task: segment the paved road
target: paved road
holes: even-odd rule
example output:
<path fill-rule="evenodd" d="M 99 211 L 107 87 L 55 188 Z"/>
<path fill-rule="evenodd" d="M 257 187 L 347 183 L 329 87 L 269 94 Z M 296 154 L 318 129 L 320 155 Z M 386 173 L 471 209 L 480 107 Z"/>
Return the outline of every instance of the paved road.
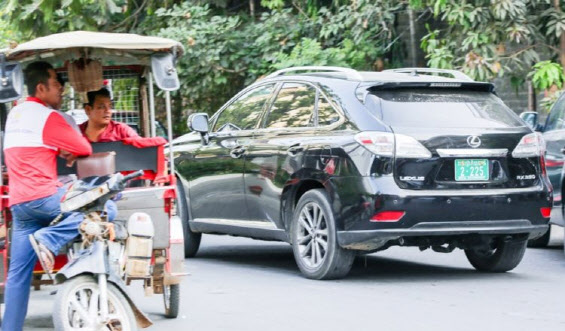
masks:
<path fill-rule="evenodd" d="M 265 242 L 222 236 L 204 236 L 198 258 L 187 260 L 187 269 L 191 274 L 182 285 L 182 303 L 180 317 L 174 321 L 161 317 L 162 307 L 160 296 L 144 297 L 141 286 L 132 286 L 131 291 L 143 310 L 155 321 L 155 326 L 148 330 L 190 330 L 217 331 L 291 330 L 295 331 L 340 330 L 416 330 L 421 331 L 462 330 L 539 330 L 550 331 L 565 330 L 565 258 L 562 247 L 563 232 L 560 228 L 558 233 L 552 237 L 552 247 L 545 249 L 528 249 L 524 260 L 514 271 L 504 274 L 483 274 L 473 271 L 460 250 L 447 255 L 428 251 L 420 252 L 415 248 L 396 248 L 357 259 L 350 275 L 345 279 L 337 281 L 313 281 L 301 278 L 292 256 L 291 247 L 283 243 Z M 48 330 L 52 328 L 51 316 L 52 298 L 48 293 L 53 287 L 46 287 L 38 292 L 33 292 L 26 330 Z"/>

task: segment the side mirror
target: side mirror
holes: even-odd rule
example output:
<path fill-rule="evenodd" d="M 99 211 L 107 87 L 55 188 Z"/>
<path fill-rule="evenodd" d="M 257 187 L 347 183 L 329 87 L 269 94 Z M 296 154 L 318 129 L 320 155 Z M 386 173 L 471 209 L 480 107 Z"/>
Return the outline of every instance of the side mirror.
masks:
<path fill-rule="evenodd" d="M 201 134 L 202 142 L 203 145 L 207 145 L 209 141 L 209 137 L 208 132 L 209 132 L 208 123 L 208 115 L 205 113 L 193 113 L 188 117 L 187 124 L 190 130 L 198 132 Z"/>
<path fill-rule="evenodd" d="M 5 62 L 5 58 L 4 54 L 0 54 L 0 103 L 10 102 L 21 98 L 23 90 L 23 74 L 20 63 L 15 63 Z"/>
<path fill-rule="evenodd" d="M 536 112 L 531 112 L 527 111 L 529 112 L 523 112 L 518 116 L 533 130 L 539 130 L 538 119 L 538 113 Z"/>
<path fill-rule="evenodd" d="M 193 131 L 199 132 L 202 133 L 206 133 L 209 131 L 208 124 L 208 115 L 205 113 L 194 113 L 189 116 L 187 122 L 188 127 Z"/>

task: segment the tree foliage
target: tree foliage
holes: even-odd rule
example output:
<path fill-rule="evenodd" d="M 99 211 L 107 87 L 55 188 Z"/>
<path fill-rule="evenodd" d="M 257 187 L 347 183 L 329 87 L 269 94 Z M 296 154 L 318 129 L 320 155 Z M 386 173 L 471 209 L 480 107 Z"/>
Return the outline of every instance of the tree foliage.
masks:
<path fill-rule="evenodd" d="M 252 15 L 250 11 L 241 11 L 236 15 L 230 14 L 230 5 L 217 7 L 205 2 L 199 4 L 184 2 L 165 8 L 158 9 L 150 20 L 145 20 L 139 29 L 145 33 L 179 40 L 185 45 L 186 53 L 178 62 L 181 87 L 182 109 L 213 112 L 244 86 L 275 70 L 298 65 L 339 65 L 371 70 L 384 61 L 389 46 L 395 35 L 395 12 L 403 7 L 402 2 L 392 5 L 387 1 L 319 1 L 318 6 L 312 1 L 271 1 L 263 0 L 261 9 Z M 319 6 L 322 2 L 328 6 Z"/>
<path fill-rule="evenodd" d="M 148 15 L 152 13 L 158 2 L 154 0 L 5 0 L 0 6 L 0 12 L 4 18 L 11 22 L 13 26 L 17 28 L 23 39 L 27 39 L 63 31 L 83 30 L 96 31 L 129 31 L 133 29 Z"/>
<path fill-rule="evenodd" d="M 532 70 L 532 66 L 543 58 L 557 61 L 562 52 L 558 47 L 561 35 L 565 33 L 565 4 L 561 1 L 538 0 L 470 0 L 464 1 L 442 0 L 429 0 L 423 2 L 419 10 L 431 10 L 439 22 L 438 27 L 429 29 L 421 44 L 431 67 L 460 69 L 476 79 L 487 80 L 508 75 L 512 77 L 524 77 Z M 523 79 L 516 79 L 513 81 L 523 81 Z"/>
<path fill-rule="evenodd" d="M 562 68 L 559 64 L 549 61 L 543 61 L 536 63 L 533 67 L 533 71 L 529 74 L 532 78 L 532 82 L 535 88 L 543 90 L 549 89 L 551 86 L 555 86 L 560 90 L 565 82 L 565 75 Z"/>
<path fill-rule="evenodd" d="M 7 46 L 10 40 L 20 41 L 62 31 L 85 30 L 129 32 L 166 37 L 178 40 L 185 46 L 186 53 L 178 60 L 181 89 L 174 96 L 176 133 L 186 130 L 184 121 L 187 110 L 213 112 L 246 85 L 277 69 L 300 65 L 340 65 L 362 70 L 378 70 L 406 65 L 403 44 L 409 39 L 398 23 L 412 9 L 419 17 L 426 17 L 427 34 L 421 42 L 429 67 L 459 69 L 479 80 L 490 80 L 496 77 L 506 77 L 519 84 L 528 76 L 538 88 L 563 83 L 563 77 L 555 74 L 565 63 L 565 4 L 558 0 L 256 0 L 249 1 L 221 0 L 5 0 L 0 5 L 0 46 Z"/>
<path fill-rule="evenodd" d="M 10 43 L 20 39 L 19 33 L 17 29 L 15 29 L 13 25 L 9 24 L 8 20 L 4 20 L 0 19 L 0 49 L 11 46 L 10 45 Z"/>

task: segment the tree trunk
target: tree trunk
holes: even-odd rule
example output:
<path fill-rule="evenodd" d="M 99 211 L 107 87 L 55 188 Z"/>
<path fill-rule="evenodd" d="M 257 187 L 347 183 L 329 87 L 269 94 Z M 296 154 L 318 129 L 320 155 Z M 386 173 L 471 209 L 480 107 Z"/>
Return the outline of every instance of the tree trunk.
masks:
<path fill-rule="evenodd" d="M 561 64 L 565 71 L 565 32 L 562 32 L 561 36 L 560 37 L 560 44 L 559 46 L 560 52 L 559 56 Z M 559 12 L 561 12 L 561 8 L 560 3 L 563 0 L 554 0 L 554 5 L 555 9 Z"/>
<path fill-rule="evenodd" d="M 409 21 L 410 39 L 410 46 L 411 66 L 413 67 L 417 67 L 417 52 L 416 47 L 417 49 L 416 40 L 416 35 L 414 23 L 414 14 L 413 9 L 409 7 L 408 10 Z"/>
<path fill-rule="evenodd" d="M 251 19 L 255 19 L 255 0 L 249 0 L 250 16 L 253 18 Z"/>
<path fill-rule="evenodd" d="M 532 83 L 531 80 L 528 80 L 527 82 L 528 96 L 528 111 L 536 111 L 537 106 L 536 93 Z"/>

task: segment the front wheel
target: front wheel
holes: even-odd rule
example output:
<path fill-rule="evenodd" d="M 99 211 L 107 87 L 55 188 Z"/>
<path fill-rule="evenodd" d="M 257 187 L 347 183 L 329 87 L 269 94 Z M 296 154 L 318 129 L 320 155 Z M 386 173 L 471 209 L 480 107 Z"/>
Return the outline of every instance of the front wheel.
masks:
<path fill-rule="evenodd" d="M 527 240 L 522 241 L 518 241 L 500 242 L 496 248 L 492 249 L 487 248 L 481 249 L 469 249 L 465 250 L 466 257 L 477 271 L 491 272 L 505 272 L 514 269 L 521 261 L 524 255 L 527 245 Z"/>
<path fill-rule="evenodd" d="M 341 248 L 337 242 L 337 234 L 334 217 L 325 190 L 315 189 L 305 193 L 300 199 L 295 210 L 291 226 L 291 242 L 296 263 L 304 276 L 311 279 L 334 279 L 343 277 L 349 273 L 355 257 L 355 252 Z"/>
<path fill-rule="evenodd" d="M 180 181 L 177 178 L 177 189 L 178 195 L 177 204 L 179 216 L 182 224 L 184 237 L 184 250 L 186 258 L 194 257 L 198 251 L 200 245 L 201 239 L 201 233 L 194 232 L 190 229 L 187 202 L 185 195 L 184 189 Z"/>
<path fill-rule="evenodd" d="M 57 292 L 53 314 L 53 321 L 55 330 L 67 331 L 68 330 L 137 330 L 137 326 L 133 311 L 128 301 L 117 287 L 109 281 L 107 285 L 108 309 L 108 319 L 104 324 L 99 319 L 100 291 L 97 281 L 91 276 L 82 275 L 72 278 L 61 285 Z"/>
<path fill-rule="evenodd" d="M 164 286 L 163 290 L 163 294 L 165 307 L 165 317 L 170 318 L 178 318 L 180 299 L 180 284 L 175 284 L 171 285 Z"/>

